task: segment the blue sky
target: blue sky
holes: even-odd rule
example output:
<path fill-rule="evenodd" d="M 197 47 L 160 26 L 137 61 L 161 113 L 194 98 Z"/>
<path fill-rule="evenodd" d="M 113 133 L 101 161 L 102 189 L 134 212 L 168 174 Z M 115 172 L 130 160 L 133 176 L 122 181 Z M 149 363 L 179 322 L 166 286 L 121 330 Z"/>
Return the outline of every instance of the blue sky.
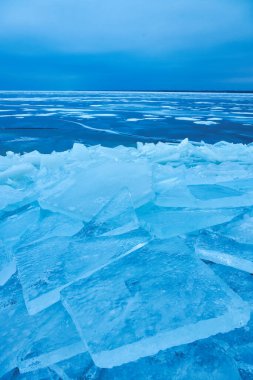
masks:
<path fill-rule="evenodd" d="M 253 90 L 253 0 L 88 0 L 0 0 L 0 89 L 10 89 L 45 90 L 49 89 L 70 90 L 192 90 L 224 90 Z"/>

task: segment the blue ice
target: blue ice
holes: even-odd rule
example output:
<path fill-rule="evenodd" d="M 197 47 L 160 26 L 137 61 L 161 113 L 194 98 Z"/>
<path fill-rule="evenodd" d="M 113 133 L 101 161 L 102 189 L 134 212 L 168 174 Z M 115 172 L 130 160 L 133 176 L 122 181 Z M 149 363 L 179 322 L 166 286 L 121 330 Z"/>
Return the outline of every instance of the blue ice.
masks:
<path fill-rule="evenodd" d="M 253 252 L 253 146 L 222 142 L 214 144 L 192 143 L 186 139 L 179 143 L 138 144 L 134 147 L 119 146 L 114 148 L 76 144 L 68 151 L 43 154 L 36 152 L 21 154 L 8 153 L 0 158 L 0 376 L 3 380 L 18 379 L 45 379 L 146 380 L 229 380 L 250 379 L 253 375 L 253 317 Z"/>

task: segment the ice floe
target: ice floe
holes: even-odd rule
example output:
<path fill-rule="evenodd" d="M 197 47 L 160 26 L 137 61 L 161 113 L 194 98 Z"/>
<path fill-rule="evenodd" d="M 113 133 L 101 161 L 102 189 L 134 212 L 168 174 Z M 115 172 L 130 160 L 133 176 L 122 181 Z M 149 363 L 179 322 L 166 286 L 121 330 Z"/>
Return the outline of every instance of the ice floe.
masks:
<path fill-rule="evenodd" d="M 252 373 L 253 321 L 252 275 L 253 265 L 253 145 L 234 144 L 222 142 L 213 145 L 192 143 L 186 139 L 179 143 L 138 144 L 134 147 L 120 146 L 113 148 L 75 144 L 71 150 L 44 154 L 35 151 L 21 155 L 10 152 L 0 158 L 0 373 L 6 379 L 76 379 L 80 377 L 101 380 L 187 379 L 240 380 L 240 374 Z"/>

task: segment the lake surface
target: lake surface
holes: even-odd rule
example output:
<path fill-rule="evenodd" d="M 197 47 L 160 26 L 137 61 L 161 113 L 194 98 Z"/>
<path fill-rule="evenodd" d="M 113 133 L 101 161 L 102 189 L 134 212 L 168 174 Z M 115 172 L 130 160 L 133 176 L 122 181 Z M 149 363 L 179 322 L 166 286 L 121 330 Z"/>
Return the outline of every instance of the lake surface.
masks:
<path fill-rule="evenodd" d="M 27 152 L 37 150 L 43 153 L 49 153 L 54 150 L 61 151 L 71 148 L 74 142 L 80 142 L 88 146 L 99 144 L 106 146 L 113 147 L 118 145 L 133 146 L 139 141 L 146 142 L 176 142 L 186 138 L 196 142 L 203 141 L 210 143 L 222 141 L 247 144 L 253 142 L 253 94 L 243 93 L 188 93 L 120 92 L 12 92 L 1 91 L 0 96 L 0 154 L 4 154 L 8 151 L 21 152 Z"/>

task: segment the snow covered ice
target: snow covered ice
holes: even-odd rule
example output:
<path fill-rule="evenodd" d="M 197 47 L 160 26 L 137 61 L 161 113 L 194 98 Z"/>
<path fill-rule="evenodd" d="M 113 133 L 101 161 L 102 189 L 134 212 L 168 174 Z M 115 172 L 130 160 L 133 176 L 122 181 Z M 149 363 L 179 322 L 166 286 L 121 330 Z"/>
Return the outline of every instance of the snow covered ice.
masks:
<path fill-rule="evenodd" d="M 223 142 L 212 145 L 185 140 L 180 143 L 137 144 L 137 148 L 120 146 L 113 148 L 75 144 L 71 150 L 57 153 L 43 154 L 35 151 L 21 155 L 9 152 L 0 159 L 0 379 L 77 379 L 81 376 L 97 380 L 129 380 L 206 379 L 219 380 L 247 378 L 253 374 L 252 352 L 253 346 L 252 299 L 253 283 L 253 145 L 234 144 Z"/>

